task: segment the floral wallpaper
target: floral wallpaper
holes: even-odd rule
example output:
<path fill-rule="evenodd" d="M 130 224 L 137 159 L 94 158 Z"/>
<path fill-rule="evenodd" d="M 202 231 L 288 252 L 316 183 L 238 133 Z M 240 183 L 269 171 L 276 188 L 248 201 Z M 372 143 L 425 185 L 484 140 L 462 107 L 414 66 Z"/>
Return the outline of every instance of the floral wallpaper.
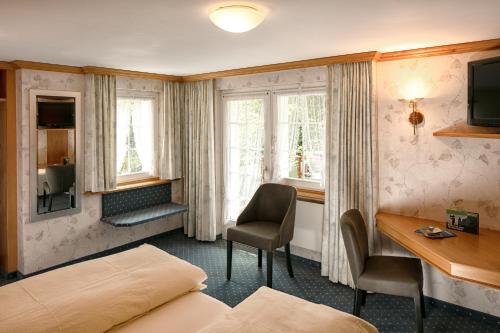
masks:
<path fill-rule="evenodd" d="M 30 222 L 29 185 L 30 172 L 29 167 L 29 89 L 41 89 L 71 91 L 80 91 L 84 97 L 84 75 L 27 70 L 22 69 L 17 71 L 18 123 L 18 186 L 18 231 L 19 257 L 18 268 L 21 273 L 27 274 L 71 260 L 176 228 L 182 226 L 180 218 L 174 217 L 128 228 L 115 228 L 107 224 L 100 222 L 101 212 L 101 196 L 97 194 L 82 194 L 82 209 L 81 213 L 43 221 Z M 117 88 L 162 92 L 162 81 L 117 77 Z M 173 201 L 177 200 L 181 192 L 182 185 L 173 184 Z"/>
<path fill-rule="evenodd" d="M 467 62 L 500 55 L 500 51 L 492 51 L 383 62 L 377 64 L 378 88 L 379 162 L 380 210 L 444 221 L 446 208 L 469 210 L 480 213 L 480 227 L 500 230 L 500 140 L 467 138 L 433 137 L 432 132 L 467 119 Z M 500 316 L 500 291 L 450 279 L 425 263 L 425 294 L 446 301 Z M 418 91 L 424 98 L 418 105 L 425 117 L 425 123 L 417 128 L 417 134 L 413 136 L 413 129 L 407 120 L 410 111 L 407 105 L 397 100 L 409 91 Z M 408 253 L 388 239 L 383 238 L 384 253 Z"/>

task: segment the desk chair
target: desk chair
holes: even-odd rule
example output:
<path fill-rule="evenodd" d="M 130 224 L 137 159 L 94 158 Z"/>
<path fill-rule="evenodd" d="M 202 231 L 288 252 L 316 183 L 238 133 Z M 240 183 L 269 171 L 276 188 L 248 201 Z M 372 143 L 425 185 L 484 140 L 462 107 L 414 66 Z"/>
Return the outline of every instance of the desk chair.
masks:
<path fill-rule="evenodd" d="M 423 324 L 422 317 L 425 317 L 425 311 L 423 294 L 422 290 L 423 284 L 423 275 L 420 259 L 403 257 L 387 256 L 370 256 L 368 248 L 368 240 L 365 223 L 359 211 L 354 208 L 344 213 L 341 217 L 341 230 L 347 254 L 348 260 L 355 286 L 355 296 L 353 312 L 354 316 L 359 316 L 360 312 L 360 306 L 364 304 L 367 291 L 410 297 L 414 298 L 417 332 L 423 333 Z"/>
<path fill-rule="evenodd" d="M 52 210 L 53 197 L 57 195 L 64 194 L 68 194 L 69 200 L 69 204 L 68 208 L 74 207 L 74 200 L 75 170 L 75 166 L 71 164 L 65 165 L 51 165 L 47 166 L 46 171 L 46 180 L 43 185 L 43 206 L 45 206 L 46 199 L 46 195 L 49 194 L 49 200 L 48 211 L 51 212 Z"/>
<path fill-rule="evenodd" d="M 295 187 L 284 185 L 271 183 L 267 183 L 260 186 L 246 207 L 237 219 L 236 225 L 227 229 L 227 279 L 231 280 L 232 250 L 233 241 L 258 248 L 258 268 L 262 267 L 262 250 L 266 250 L 267 270 L 267 286 L 272 288 L 272 269 L 273 257 L 275 249 L 285 246 L 288 273 L 292 278 L 294 277 L 291 263 L 290 242 L 293 238 L 296 206 L 297 193 Z"/>

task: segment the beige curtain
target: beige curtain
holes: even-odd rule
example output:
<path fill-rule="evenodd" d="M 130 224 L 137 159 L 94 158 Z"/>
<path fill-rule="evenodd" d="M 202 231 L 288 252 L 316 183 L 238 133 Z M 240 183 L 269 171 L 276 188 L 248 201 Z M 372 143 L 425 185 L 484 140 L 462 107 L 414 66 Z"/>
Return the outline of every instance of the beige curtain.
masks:
<path fill-rule="evenodd" d="M 182 177 L 182 152 L 184 145 L 184 117 L 183 110 L 184 94 L 183 83 L 167 81 L 164 84 L 163 108 L 160 109 L 159 120 L 159 158 L 159 177 L 162 179 L 174 179 Z"/>
<path fill-rule="evenodd" d="M 116 77 L 108 75 L 86 74 L 85 103 L 85 191 L 98 192 L 116 188 Z"/>
<path fill-rule="evenodd" d="M 182 111 L 183 115 L 184 129 L 183 169 L 185 201 L 189 208 L 184 220 L 184 232 L 190 237 L 195 236 L 197 240 L 208 241 L 214 241 L 216 237 L 216 221 L 215 214 L 216 210 L 215 197 L 215 158 L 214 135 L 214 80 L 205 81 L 184 83 L 184 106 Z"/>
<path fill-rule="evenodd" d="M 325 195 L 321 267 L 321 275 L 328 276 L 331 281 L 346 284 L 353 287 L 353 283 L 340 228 L 340 216 L 348 209 L 356 208 L 360 210 L 366 222 L 369 235 L 369 246 L 372 254 L 378 246 L 374 216 L 378 207 L 378 184 L 376 128 L 376 111 L 375 107 L 373 66 L 372 62 L 359 62 L 355 63 L 331 65 L 328 69 L 328 95 L 326 125 L 326 144 Z"/>

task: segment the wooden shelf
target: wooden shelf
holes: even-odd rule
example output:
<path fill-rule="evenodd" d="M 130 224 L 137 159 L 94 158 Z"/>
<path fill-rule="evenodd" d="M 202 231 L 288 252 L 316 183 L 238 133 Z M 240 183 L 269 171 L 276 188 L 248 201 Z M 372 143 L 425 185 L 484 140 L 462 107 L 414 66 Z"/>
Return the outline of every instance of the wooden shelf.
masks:
<path fill-rule="evenodd" d="M 433 136 L 452 137 L 460 137 L 481 138 L 485 138 L 500 139 L 500 127 L 492 127 L 472 126 L 465 123 L 460 123 L 455 125 L 439 130 L 433 133 Z"/>
<path fill-rule="evenodd" d="M 325 195 L 324 191 L 315 190 L 302 188 L 297 188 L 297 200 L 302 201 L 321 204 L 324 204 Z"/>

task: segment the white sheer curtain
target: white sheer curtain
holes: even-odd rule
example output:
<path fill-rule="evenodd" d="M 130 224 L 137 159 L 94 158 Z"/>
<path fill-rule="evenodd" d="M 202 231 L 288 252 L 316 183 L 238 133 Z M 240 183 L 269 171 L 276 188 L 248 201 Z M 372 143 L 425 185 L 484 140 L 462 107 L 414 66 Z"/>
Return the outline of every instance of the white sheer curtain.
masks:
<path fill-rule="evenodd" d="M 303 174 L 306 172 L 305 167 L 311 169 L 312 173 L 310 178 L 323 181 L 324 132 L 324 126 L 325 100 L 324 93 L 299 92 L 294 94 L 283 94 L 276 97 L 277 104 L 276 127 L 276 137 L 275 146 L 273 180 L 278 182 L 281 178 L 299 176 L 295 174 L 299 163 Z M 301 151 L 299 151 L 299 141 L 301 138 Z M 299 154 L 302 154 L 302 159 L 297 158 Z"/>
<path fill-rule="evenodd" d="M 321 265 L 321 275 L 328 276 L 331 281 L 353 286 L 352 278 L 340 229 L 340 217 L 345 211 L 355 208 L 360 210 L 367 224 L 370 252 L 373 253 L 378 243 L 374 217 L 378 206 L 378 189 L 376 111 L 375 107 L 373 70 L 371 62 L 354 63 L 333 65 L 328 67 L 328 108 L 326 126 L 326 173 L 324 214 Z"/>
<path fill-rule="evenodd" d="M 224 192 L 223 215 L 224 223 L 231 223 L 235 221 L 262 182 L 264 151 L 264 126 L 265 104 L 264 99 L 253 96 L 243 99 L 225 99 L 225 121 L 224 157 Z"/>
<path fill-rule="evenodd" d="M 276 127 L 277 127 L 275 146 L 275 153 L 273 173 L 272 181 L 278 181 L 283 178 L 290 176 L 290 166 L 296 161 L 297 153 L 297 146 L 299 138 L 299 132 L 301 124 L 301 120 L 300 95 L 277 95 L 276 99 L 277 103 Z"/>
<path fill-rule="evenodd" d="M 301 121 L 302 125 L 303 157 L 305 166 L 308 170 L 303 170 L 311 173 L 309 178 L 321 181 L 321 187 L 324 187 L 324 167 L 325 145 L 325 95 L 313 93 L 302 96 L 301 101 L 301 105 L 303 105 L 303 112 Z"/>
<path fill-rule="evenodd" d="M 109 75 L 86 74 L 85 103 L 85 191 L 100 192 L 116 188 L 116 77 Z"/>
<path fill-rule="evenodd" d="M 134 97 L 133 99 L 134 107 L 132 113 L 132 126 L 133 128 L 136 146 L 136 150 L 142 165 L 142 170 L 152 173 L 153 171 L 153 156 L 154 150 L 153 133 L 151 129 L 153 128 L 153 116 L 152 112 L 153 108 L 153 100 L 149 98 Z"/>

